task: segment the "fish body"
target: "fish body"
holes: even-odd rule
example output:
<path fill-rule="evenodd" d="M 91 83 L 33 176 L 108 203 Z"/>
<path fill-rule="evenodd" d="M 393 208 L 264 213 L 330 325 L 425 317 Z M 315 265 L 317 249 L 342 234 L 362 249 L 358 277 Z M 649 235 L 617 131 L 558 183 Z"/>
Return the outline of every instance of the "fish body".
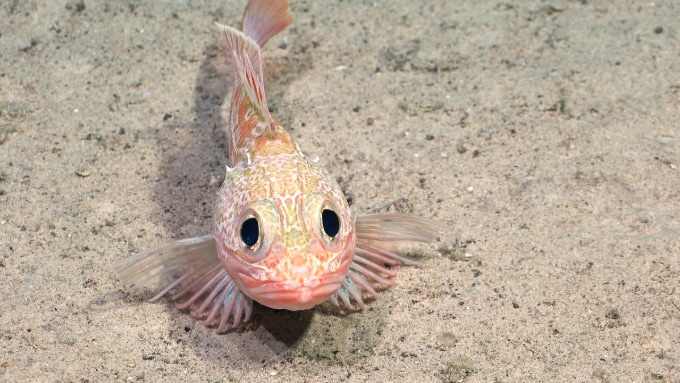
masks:
<path fill-rule="evenodd" d="M 124 284 L 141 284 L 159 277 L 164 286 L 152 300 L 171 292 L 171 298 L 179 308 L 192 308 L 192 316 L 205 318 L 206 325 L 217 324 L 218 333 L 230 329 L 249 319 L 254 301 L 272 308 L 294 310 L 308 309 L 327 300 L 351 308 L 353 302 L 363 307 L 362 291 L 377 296 L 373 283 L 392 285 L 398 262 L 414 263 L 393 252 L 393 244 L 405 241 L 433 241 L 438 231 L 433 221 L 407 214 L 385 213 L 354 216 L 337 182 L 325 169 L 305 156 L 286 130 L 269 112 L 264 91 L 261 47 L 273 36 L 293 22 L 286 0 L 251 0 L 246 7 L 242 22 L 242 31 L 216 23 L 235 64 L 235 79 L 228 124 L 229 154 L 225 180 L 219 192 L 214 234 L 159 245 L 114 265 L 114 270 Z"/>

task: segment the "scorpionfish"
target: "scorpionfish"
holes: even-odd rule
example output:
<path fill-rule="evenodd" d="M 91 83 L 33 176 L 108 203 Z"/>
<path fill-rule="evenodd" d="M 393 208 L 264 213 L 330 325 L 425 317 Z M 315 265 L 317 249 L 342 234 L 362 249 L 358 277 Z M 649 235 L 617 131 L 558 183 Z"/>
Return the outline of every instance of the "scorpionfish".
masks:
<path fill-rule="evenodd" d="M 393 285 L 397 263 L 414 264 L 415 262 L 396 253 L 393 245 L 406 241 L 430 242 L 436 238 L 437 228 L 433 221 L 408 214 L 382 213 L 354 216 L 340 187 L 334 178 L 314 160 L 308 159 L 281 124 L 270 114 L 264 92 L 261 46 L 293 22 L 286 0 L 249 0 L 242 19 L 241 30 L 216 23 L 235 65 L 235 78 L 228 125 L 228 161 L 224 182 L 219 191 L 214 234 L 162 244 L 114 264 L 114 269 L 122 283 L 139 285 L 160 278 L 162 288 L 152 301 L 168 294 L 179 309 L 190 308 L 190 314 L 222 333 L 250 319 L 254 301 L 273 309 L 304 310 L 328 300 L 351 309 L 354 303 L 364 308 L 363 293 L 377 297 L 376 284 Z"/>

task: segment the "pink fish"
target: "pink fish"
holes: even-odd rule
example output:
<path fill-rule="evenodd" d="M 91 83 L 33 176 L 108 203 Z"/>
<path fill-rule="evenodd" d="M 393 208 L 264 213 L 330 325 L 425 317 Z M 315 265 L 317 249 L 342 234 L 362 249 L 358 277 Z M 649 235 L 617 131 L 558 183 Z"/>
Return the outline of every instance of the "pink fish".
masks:
<path fill-rule="evenodd" d="M 269 112 L 264 91 L 261 47 L 272 37 L 292 23 L 287 0 L 250 0 L 243 15 L 242 32 L 228 26 L 216 24 L 235 63 L 236 71 L 229 121 L 229 158 L 224 183 L 219 191 L 214 234 L 162 244 L 115 264 L 114 269 L 122 283 L 140 285 L 159 278 L 164 286 L 152 301 L 172 291 L 171 298 L 179 309 L 191 308 L 191 314 L 209 326 L 217 324 L 217 332 L 228 330 L 249 319 L 254 301 L 274 309 L 305 310 L 328 300 L 352 308 L 354 302 L 363 308 L 363 291 L 377 298 L 374 284 L 392 285 L 396 279 L 396 263 L 415 264 L 395 253 L 394 246 L 406 241 L 432 242 L 437 234 L 437 227 L 433 221 L 407 214 L 383 213 L 353 216 L 340 187 L 324 168 L 306 157 L 285 129 Z"/>

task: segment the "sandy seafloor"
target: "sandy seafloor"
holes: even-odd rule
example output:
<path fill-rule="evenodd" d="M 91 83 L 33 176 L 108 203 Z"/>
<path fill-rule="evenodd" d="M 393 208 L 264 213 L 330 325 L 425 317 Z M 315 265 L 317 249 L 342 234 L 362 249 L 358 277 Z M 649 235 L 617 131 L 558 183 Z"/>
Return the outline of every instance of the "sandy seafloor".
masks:
<path fill-rule="evenodd" d="M 215 194 L 224 175 L 226 160 L 224 122 L 232 78 L 213 20 L 238 26 L 245 1 L 4 1 L 0 7 L 0 381 L 73 382 L 131 381 L 198 382 L 680 382 L 680 23 L 680 1 L 291 1 L 295 23 L 265 47 L 265 82 L 272 113 L 289 127 L 302 149 L 339 179 L 357 213 L 389 210 L 408 211 L 441 221 L 440 241 L 408 250 L 420 259 L 419 267 L 402 267 L 396 286 L 386 290 L 362 312 L 341 312 L 328 304 L 307 312 L 279 312 L 258 306 L 250 324 L 221 336 L 167 302 L 147 303 L 148 290 L 126 292 L 111 270 L 111 264 L 163 241 L 211 233 Z"/>

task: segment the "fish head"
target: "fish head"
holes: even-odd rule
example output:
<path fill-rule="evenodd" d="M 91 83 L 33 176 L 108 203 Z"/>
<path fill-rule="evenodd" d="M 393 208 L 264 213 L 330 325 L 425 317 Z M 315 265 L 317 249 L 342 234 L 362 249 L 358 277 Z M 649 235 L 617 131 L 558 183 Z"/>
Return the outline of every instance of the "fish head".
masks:
<path fill-rule="evenodd" d="M 266 157 L 258 159 L 234 176 L 228 176 L 221 193 L 227 198 L 221 198 L 217 226 L 218 250 L 222 264 L 243 293 L 265 306 L 277 309 L 299 310 L 308 309 L 328 299 L 341 287 L 354 256 L 355 246 L 355 222 L 345 197 L 336 181 L 321 167 L 301 156 L 278 155 L 272 158 Z"/>

